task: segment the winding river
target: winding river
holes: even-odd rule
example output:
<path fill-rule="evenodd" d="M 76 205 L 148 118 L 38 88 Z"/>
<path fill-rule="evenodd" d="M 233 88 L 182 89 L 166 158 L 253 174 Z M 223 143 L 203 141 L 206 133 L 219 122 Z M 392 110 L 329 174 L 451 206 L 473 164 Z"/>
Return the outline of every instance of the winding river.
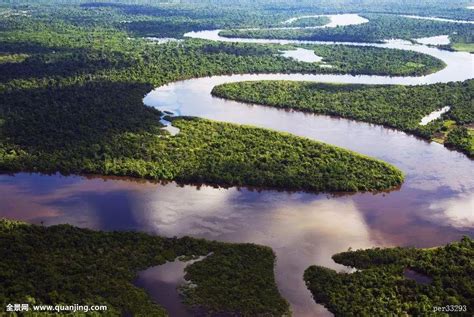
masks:
<path fill-rule="evenodd" d="M 251 125 L 283 131 L 340 146 L 390 162 L 406 173 L 406 181 L 400 190 L 384 194 L 361 193 L 352 195 L 332 195 L 231 188 L 227 189 L 210 187 L 180 186 L 174 183 L 162 184 L 132 179 L 28 174 L 0 175 L 0 216 L 47 224 L 67 223 L 95 229 L 116 230 L 132 229 L 168 236 L 190 236 L 236 242 L 251 242 L 271 246 L 277 254 L 276 277 L 281 293 L 290 303 L 295 317 L 331 315 L 325 308 L 314 302 L 302 279 L 303 272 L 310 264 L 318 264 L 340 270 L 346 269 L 332 262 L 331 255 L 345 250 L 378 246 L 413 246 L 428 247 L 443 244 L 459 238 L 465 234 L 474 235 L 474 163 L 464 155 L 395 130 L 365 123 L 235 102 L 212 97 L 209 93 L 215 85 L 245 80 L 302 80 L 323 82 L 412 85 L 464 80 L 474 77 L 474 58 L 469 53 L 451 52 L 404 41 L 391 40 L 383 44 L 345 43 L 351 45 L 364 45 L 411 50 L 432 55 L 444 61 L 447 67 L 437 73 L 419 77 L 395 77 L 373 76 L 283 74 L 260 74 L 205 77 L 172 83 L 153 90 L 144 99 L 145 104 L 180 115 L 190 115 L 216 120 Z M 218 30 L 187 33 L 188 37 L 222 41 L 283 44 L 314 43 L 280 40 L 231 39 L 219 37 Z M 156 283 L 140 282 L 153 295 L 165 283 L 181 280 L 177 272 L 165 274 L 159 268 L 143 273 Z M 174 311 L 184 312 L 175 294 L 171 299 L 158 296 L 157 301 Z M 166 266 L 168 271 L 175 267 L 181 272 L 183 265 Z"/>

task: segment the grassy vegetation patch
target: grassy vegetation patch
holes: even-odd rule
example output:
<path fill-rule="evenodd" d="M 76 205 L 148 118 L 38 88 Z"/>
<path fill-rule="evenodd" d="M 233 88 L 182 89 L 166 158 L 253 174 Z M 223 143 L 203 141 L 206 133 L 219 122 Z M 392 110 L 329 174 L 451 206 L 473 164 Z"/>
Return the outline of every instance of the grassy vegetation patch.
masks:
<path fill-rule="evenodd" d="M 454 43 L 450 46 L 455 50 L 458 51 L 462 51 L 472 53 L 474 52 L 474 43 Z"/>
<path fill-rule="evenodd" d="M 456 309 L 456 316 L 471 316 L 474 305 L 474 282 L 472 278 L 474 271 L 474 240 L 466 236 L 459 242 L 454 242 L 443 247 L 428 249 L 404 248 L 381 249 L 379 248 L 345 252 L 334 255 L 333 259 L 338 263 L 360 269 L 350 274 L 337 272 L 323 267 L 311 266 L 305 271 L 304 279 L 315 300 L 325 306 L 337 316 L 363 316 L 408 315 L 412 316 L 431 315 L 449 315 L 445 312 L 434 313 L 435 307 L 449 307 L 451 313 Z M 423 282 L 407 278 L 404 272 L 407 268 L 424 275 Z"/>
<path fill-rule="evenodd" d="M 0 64 L 7 63 L 18 63 L 23 61 L 29 56 L 26 54 L 1 54 L 0 52 Z"/>
<path fill-rule="evenodd" d="M 0 305 L 5 308 L 8 303 L 51 304 L 108 305 L 107 316 L 126 314 L 137 316 L 167 316 L 166 311 L 151 300 L 144 290 L 132 285 L 138 271 L 170 261 L 179 256 L 206 255 L 213 252 L 206 260 L 205 266 L 208 270 L 213 271 L 212 275 L 201 274 L 197 263 L 189 268 L 189 274 L 199 286 L 195 290 L 194 298 L 199 298 L 199 305 L 215 312 L 243 312 L 245 316 L 282 316 L 288 312 L 288 304 L 279 294 L 275 283 L 273 270 L 275 257 L 270 248 L 249 244 L 229 244 L 190 238 L 166 238 L 135 232 L 98 232 L 65 225 L 46 227 L 26 224 L 3 219 L 0 223 L 0 280 L 2 284 L 0 291 Z M 222 294 L 239 294 L 227 302 Z M 243 277 L 246 283 L 240 283 Z"/>

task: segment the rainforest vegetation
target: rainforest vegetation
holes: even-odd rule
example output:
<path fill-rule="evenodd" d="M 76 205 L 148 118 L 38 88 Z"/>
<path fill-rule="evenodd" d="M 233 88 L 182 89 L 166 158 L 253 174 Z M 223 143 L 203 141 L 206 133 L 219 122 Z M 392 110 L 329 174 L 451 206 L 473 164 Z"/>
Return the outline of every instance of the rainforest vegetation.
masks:
<path fill-rule="evenodd" d="M 457 149 L 472 157 L 474 156 L 474 139 L 469 132 L 474 121 L 474 107 L 472 103 L 474 96 L 474 79 L 463 82 L 415 86 L 393 86 L 328 84 L 304 82 L 278 81 L 243 82 L 225 84 L 215 87 L 212 92 L 215 96 L 252 103 L 257 103 L 275 107 L 305 111 L 348 118 L 382 125 L 402 130 L 427 139 L 436 139 L 440 134 L 447 133 L 446 146 Z M 439 119 L 433 121 L 426 125 L 420 125 L 421 119 L 432 112 L 440 109 L 446 106 L 451 106 L 450 110 Z M 448 128 L 444 125 L 445 120 L 454 123 Z"/>
<path fill-rule="evenodd" d="M 288 303 L 282 300 L 275 283 L 274 276 L 268 273 L 273 271 L 275 256 L 271 249 L 253 245 L 231 245 L 220 252 L 212 255 L 187 267 L 185 277 L 190 283 L 183 286 L 184 302 L 191 307 L 203 308 L 210 313 L 216 313 L 224 311 L 235 316 L 282 316 L 282 313 L 289 311 Z M 244 308 L 242 304 L 244 298 L 247 303 Z"/>
<path fill-rule="evenodd" d="M 247 185 L 317 191 L 383 190 L 399 185 L 404 180 L 400 172 L 387 164 L 342 149 L 286 134 L 255 128 L 188 118 L 177 118 L 172 124 L 181 129 L 180 133 L 173 137 L 161 130 L 159 111 L 140 105 L 144 91 L 150 90 L 150 85 L 128 84 L 95 83 L 82 86 L 78 85 L 55 89 L 29 89 L 19 94 L 15 92 L 3 94 L 7 101 L 1 105 L 7 105 L 2 126 L 2 142 L 0 161 L 3 170 L 12 171 L 22 170 L 48 172 L 60 171 L 64 173 L 93 173 L 107 175 L 131 176 L 165 180 L 174 180 L 188 183 L 201 182 L 232 186 Z M 41 100 L 41 106 L 37 106 L 32 100 Z"/>
<path fill-rule="evenodd" d="M 350 1 L 317 1 L 303 0 L 296 3 L 285 1 L 272 1 L 271 5 L 262 0 L 252 1 L 209 0 L 205 1 L 189 0 L 176 2 L 168 1 L 153 2 L 144 0 L 140 1 L 107 1 L 99 2 L 54 0 L 50 1 L 41 0 L 37 1 L 18 0 L 13 3 L 0 5 L 0 16 L 9 17 L 32 17 L 44 20 L 58 19 L 74 25 L 112 27 L 122 29 L 136 36 L 181 37 L 187 32 L 208 29 L 219 29 L 281 26 L 284 21 L 292 17 L 319 14 L 331 14 L 345 12 L 357 12 L 374 18 L 374 25 L 363 29 L 371 39 L 386 32 L 396 32 L 424 34 L 431 34 L 440 28 L 436 22 L 434 27 L 423 21 L 394 22 L 397 17 L 390 19 L 390 15 L 381 13 L 433 16 L 469 20 L 474 19 L 474 13 L 466 8 L 470 3 L 461 4 L 462 1 L 451 1 L 431 0 L 415 5 L 395 0 L 354 2 Z M 295 21 L 295 25 L 312 26 L 324 24 L 324 18 L 311 18 Z M 363 35 L 357 27 L 353 33 L 348 27 L 336 32 L 335 37 L 346 32 L 348 36 Z M 418 31 L 412 26 L 419 22 L 422 28 Z M 395 27 L 397 31 L 389 29 Z M 434 35 L 446 34 L 440 33 Z"/>
<path fill-rule="evenodd" d="M 382 42 L 388 39 L 401 39 L 410 40 L 418 38 L 442 35 L 449 35 L 452 44 L 455 48 L 461 44 L 470 44 L 474 43 L 474 34 L 472 24 L 416 19 L 387 14 L 383 15 L 377 14 L 361 14 L 370 21 L 369 22 L 357 25 L 343 26 L 335 28 L 301 29 L 254 29 L 246 30 L 244 29 L 224 30 L 220 32 L 221 36 L 229 37 L 252 38 L 270 38 L 323 41 L 356 42 Z"/>
<path fill-rule="evenodd" d="M 324 68 L 331 70 L 328 72 L 337 72 L 339 69 L 342 73 L 359 74 L 370 74 L 372 75 L 385 74 L 392 76 L 416 76 L 429 74 L 440 70 L 446 66 L 442 61 L 431 56 L 411 51 L 394 49 L 388 49 L 373 47 L 360 47 L 340 45 L 302 45 L 304 48 L 313 50 L 316 55 L 323 58 L 322 65 L 331 65 L 331 68 Z"/>
<path fill-rule="evenodd" d="M 331 22 L 330 18 L 326 16 L 304 16 L 295 20 L 291 20 L 291 19 L 281 22 L 284 25 L 279 25 L 284 27 L 285 25 L 286 24 L 290 25 L 290 23 L 292 27 L 308 27 L 321 26 L 327 24 Z"/>
<path fill-rule="evenodd" d="M 177 80 L 215 74 L 261 72 L 321 72 L 317 64 L 297 62 L 277 55 L 281 47 L 249 44 L 210 43 L 196 40 L 158 45 L 140 39 L 132 40 L 122 31 L 101 26 L 91 28 L 60 20 L 45 21 L 40 18 L 19 16 L 3 19 L 1 26 L 1 48 L 3 55 L 25 54 L 20 60 L 0 64 L 0 123 L 0 168 L 5 171 L 25 171 L 76 173 L 96 173 L 110 175 L 124 175 L 185 182 L 205 182 L 223 185 L 249 185 L 317 191 L 343 191 L 388 189 L 399 185 L 403 179 L 401 173 L 388 165 L 340 149 L 279 133 L 200 120 L 176 120 L 174 124 L 183 130 L 177 137 L 171 137 L 161 130 L 158 121 L 161 113 L 144 106 L 141 99 L 153 87 Z M 339 46 L 321 49 L 321 54 L 332 55 L 336 67 L 335 72 L 366 68 L 368 73 L 406 73 L 408 69 L 400 67 L 407 57 L 406 53 L 396 51 L 353 49 L 365 62 L 354 67 L 343 62 L 352 50 Z M 379 71 L 369 66 L 371 54 L 380 60 L 393 54 L 393 65 L 381 64 Z M 421 62 L 434 67 L 437 61 L 428 57 L 411 55 L 415 64 Z"/>
<path fill-rule="evenodd" d="M 325 306 L 337 316 L 367 316 L 404 315 L 417 316 L 434 315 L 447 316 L 453 314 L 457 316 L 472 316 L 472 307 L 474 307 L 474 282 L 472 278 L 474 271 L 474 240 L 465 236 L 460 242 L 454 242 L 442 247 L 427 249 L 408 248 L 374 249 L 351 251 L 340 253 L 333 256 L 335 262 L 359 269 L 353 273 L 340 273 L 324 267 L 312 266 L 305 271 L 304 279 L 315 300 Z M 422 282 L 407 277 L 406 268 L 426 276 Z M 435 307 L 447 307 L 451 310 L 451 314 L 434 312 Z"/>
<path fill-rule="evenodd" d="M 185 237 L 181 238 L 165 238 L 137 232 L 98 232 L 66 225 L 46 227 L 2 219 L 0 223 L 0 280 L 2 284 L 0 291 L 0 305 L 5 308 L 8 303 L 49 304 L 72 303 L 109 306 L 106 315 L 111 316 L 130 314 L 136 316 L 167 316 L 166 311 L 151 300 L 145 291 L 132 284 L 138 271 L 170 261 L 180 256 L 208 256 L 203 264 L 196 263 L 189 266 L 187 276 L 199 285 L 193 291 L 194 304 L 198 304 L 202 308 L 210 308 L 214 312 L 241 312 L 243 316 L 281 316 L 289 312 L 288 303 L 281 297 L 276 286 L 273 272 L 275 257 L 271 248 L 251 244 L 230 244 Z M 231 301 L 223 295 L 234 293 Z M 213 274 L 205 274 L 204 270 L 212 270 Z M 228 277 L 234 276 L 235 280 Z"/>
<path fill-rule="evenodd" d="M 446 135 L 444 143 L 447 147 L 459 150 L 469 155 L 471 158 L 474 157 L 474 127 L 472 124 L 469 126 L 454 126 L 451 131 L 450 129 Z"/>
<path fill-rule="evenodd" d="M 194 76 L 202 76 L 222 73 L 261 72 L 352 73 L 386 75 L 418 75 L 436 71 L 445 66 L 440 60 L 423 54 L 398 50 L 364 47 L 349 47 L 338 45 L 314 46 L 315 52 L 329 61 L 334 68 L 323 68 L 318 64 L 297 62 L 280 56 L 280 50 L 291 49 L 291 46 L 244 44 L 217 43 L 194 40 L 157 45 L 141 39 L 130 39 L 126 33 L 113 29 L 80 27 L 58 22 L 48 23 L 26 18 L 18 19 L 8 18 L 0 21 L 0 55 L 4 61 L 1 65 L 0 90 L 8 81 L 10 86 L 17 86 L 25 81 L 36 81 L 40 78 L 48 83 L 67 77 L 82 76 L 73 80 L 83 82 L 99 76 L 110 81 L 146 81 L 156 85 L 173 80 Z M 4 62 L 13 58 L 16 62 Z M 29 88 L 36 83 L 28 83 Z"/>
<path fill-rule="evenodd" d="M 270 6 L 267 0 L 241 0 L 237 2 L 230 0 L 182 0 L 178 2 L 173 0 L 155 2 L 147 0 L 106 0 L 102 1 L 66 0 L 39 0 L 35 1 L 23 0 L 17 0 L 4 3 L 5 10 L 2 14 L 27 14 L 32 10 L 45 12 L 44 17 L 52 14 L 57 16 L 58 9 L 68 13 L 59 13 L 59 17 L 64 17 L 75 23 L 89 23 L 111 24 L 123 21 L 144 21 L 155 22 L 162 25 L 156 30 L 172 31 L 171 26 L 185 26 L 186 31 L 192 31 L 191 27 L 198 29 L 211 25 L 215 28 L 244 27 L 276 25 L 292 17 L 319 14 L 331 14 L 345 12 L 406 14 L 443 17 L 457 19 L 470 20 L 474 19 L 474 13 L 466 7 L 471 3 L 467 1 L 458 1 L 426 0 L 420 3 L 401 2 L 397 0 L 368 0 L 361 2 L 338 0 L 329 2 L 324 0 L 300 0 L 296 2 L 279 0 L 272 1 Z M 79 19 L 76 12 L 71 13 L 71 9 L 78 9 Z M 193 25 L 185 25 L 192 22 Z"/>

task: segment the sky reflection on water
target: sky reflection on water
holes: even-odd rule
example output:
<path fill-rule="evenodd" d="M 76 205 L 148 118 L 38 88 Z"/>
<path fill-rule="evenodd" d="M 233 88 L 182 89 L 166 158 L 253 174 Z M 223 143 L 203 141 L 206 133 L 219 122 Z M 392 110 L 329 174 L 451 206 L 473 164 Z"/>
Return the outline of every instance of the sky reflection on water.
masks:
<path fill-rule="evenodd" d="M 20 173 L 16 177 L 0 175 L 0 190 L 3 194 L 0 198 L 1 216 L 48 225 L 66 223 L 88 228 L 110 230 L 138 230 L 166 236 L 182 236 L 187 235 L 223 241 L 250 242 L 271 246 L 277 254 L 276 278 L 281 292 L 291 303 L 296 316 L 326 315 L 325 309 L 313 302 L 302 280 L 302 273 L 310 264 L 318 264 L 337 269 L 343 269 L 330 259 L 333 254 L 344 250 L 380 246 L 409 245 L 426 247 L 443 244 L 459 238 L 464 234 L 473 234 L 473 228 L 462 225 L 474 200 L 474 195 L 465 195 L 461 198 L 453 198 L 448 190 L 445 198 L 434 199 L 430 192 L 421 190 L 408 197 L 403 190 L 387 194 L 362 194 L 334 197 L 325 194 L 293 193 L 270 191 L 252 191 L 247 189 L 179 186 L 174 183 L 164 185 L 147 182 L 135 182 L 122 179 L 106 179 L 96 178 L 31 175 Z M 148 290 L 153 293 L 158 284 Z"/>

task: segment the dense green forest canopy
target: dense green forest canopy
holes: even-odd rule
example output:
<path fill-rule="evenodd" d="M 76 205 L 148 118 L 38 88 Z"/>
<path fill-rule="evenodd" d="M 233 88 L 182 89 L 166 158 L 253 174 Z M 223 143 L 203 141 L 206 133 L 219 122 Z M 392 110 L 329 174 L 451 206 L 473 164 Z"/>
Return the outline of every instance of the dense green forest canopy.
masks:
<path fill-rule="evenodd" d="M 414 86 L 360 85 L 329 84 L 305 82 L 277 81 L 262 81 L 230 83 L 214 87 L 212 92 L 215 96 L 252 103 L 256 103 L 281 108 L 292 109 L 342 117 L 378 124 L 402 130 L 427 139 L 437 138 L 447 133 L 446 145 L 464 152 L 470 157 L 474 157 L 474 138 L 472 134 L 472 126 L 474 122 L 474 79 L 463 82 Z M 433 121 L 426 125 L 420 125 L 421 119 L 434 111 L 441 109 L 448 105 L 451 109 L 439 119 Z"/>
<path fill-rule="evenodd" d="M 339 45 L 311 47 L 332 64 L 334 68 L 322 68 L 320 64 L 298 62 L 281 56 L 280 51 L 291 46 L 217 43 L 197 40 L 159 44 L 133 37 L 114 23 L 128 15 L 161 16 L 166 11 L 172 18 L 182 14 L 192 17 L 201 16 L 206 5 L 198 6 L 195 13 L 190 7 L 132 5 L 120 3 L 82 3 L 58 8 L 28 4 L 28 9 L 22 11 L 19 5 L 4 11 L 0 20 L 0 62 L 0 147 L 2 155 L 1 169 L 10 171 L 25 170 L 49 172 L 60 170 L 65 173 L 91 172 L 188 181 L 204 180 L 230 185 L 244 185 L 243 176 L 254 169 L 255 173 L 247 185 L 267 185 L 281 187 L 281 182 L 276 178 L 287 176 L 277 164 L 284 165 L 286 161 L 270 160 L 279 172 L 266 174 L 257 168 L 264 159 L 257 156 L 234 178 L 219 174 L 220 170 L 206 170 L 198 158 L 186 168 L 178 164 L 172 168 L 168 160 L 183 152 L 149 149 L 124 155 L 114 147 L 125 138 L 136 146 L 169 144 L 179 147 L 185 133 L 176 139 L 163 137 L 158 122 L 161 113 L 143 106 L 140 98 L 154 86 L 181 79 L 218 74 L 264 72 L 358 73 L 399 75 L 424 74 L 440 69 L 444 65 L 439 60 L 417 53 L 376 48 L 348 47 Z M 299 179 L 290 177 L 290 187 L 314 190 L 367 190 L 387 188 L 397 185 L 402 179 L 398 172 L 382 167 L 389 175 L 380 182 L 372 174 L 377 164 L 361 170 L 368 178 L 359 184 L 353 182 L 341 187 L 342 180 L 333 184 L 315 185 L 308 177 L 320 178 L 324 165 Z M 193 124 L 203 125 L 208 129 L 216 129 L 220 124 L 195 120 L 175 122 L 189 127 Z M 208 162 L 216 162 L 224 169 L 222 154 L 214 150 L 206 152 Z M 262 141 L 258 141 L 254 148 L 257 153 L 267 151 Z M 274 133 L 275 138 L 289 143 L 290 137 Z M 296 165 L 306 160 L 308 156 L 304 155 L 291 161 Z M 199 173 L 183 176 L 193 166 Z M 197 138 L 185 141 L 191 144 L 204 141 Z M 237 130 L 235 126 L 222 125 L 224 129 Z M 345 152 L 348 162 L 356 158 Z M 458 142 L 459 138 L 450 138 L 449 144 Z M 249 133 L 243 131 L 235 141 Z M 221 16 L 207 12 L 207 17 Z M 208 145 L 218 139 L 207 139 Z M 219 151 L 225 151 L 234 147 L 227 143 L 228 148 Z M 277 177 L 266 183 L 267 177 Z"/>
<path fill-rule="evenodd" d="M 191 40 L 158 45 L 141 39 L 132 39 L 125 33 L 113 28 L 76 26 L 56 19 L 46 22 L 39 19 L 9 17 L 0 20 L 0 55 L 1 79 L 0 88 L 24 86 L 31 87 L 48 85 L 55 81 L 90 81 L 98 78 L 110 81 L 138 81 L 159 85 L 172 80 L 223 73 L 262 72 L 364 73 L 368 74 L 393 75 L 425 74 L 437 70 L 443 66 L 442 62 L 430 56 L 412 52 L 375 48 L 365 48 L 338 46 L 316 46 L 314 50 L 333 64 L 334 68 L 322 68 L 319 64 L 298 62 L 279 56 L 279 51 L 292 48 L 288 46 L 220 43 Z"/>
<path fill-rule="evenodd" d="M 392 188 L 401 184 L 403 177 L 399 171 L 387 164 L 328 145 L 283 133 L 198 119 L 176 119 L 172 123 L 182 131 L 174 137 L 161 130 L 160 112 L 142 105 L 141 98 L 151 87 L 144 84 L 90 83 L 61 88 L 29 89 L 21 92 L 13 91 L 2 95 L 2 131 L 0 161 L 3 170 L 75 173 L 93 173 L 107 175 L 130 176 L 164 180 L 173 180 L 189 183 L 209 183 L 231 186 L 241 186 L 248 185 L 288 189 L 324 191 L 382 190 Z M 37 106 L 36 100 L 41 101 L 41 106 Z"/>
<path fill-rule="evenodd" d="M 163 37 L 180 37 L 186 32 L 206 29 L 264 27 L 281 26 L 281 22 L 295 16 L 352 12 L 367 14 L 373 13 L 412 14 L 474 20 L 474 10 L 467 10 L 468 1 L 442 1 L 436 0 L 419 2 L 413 1 L 332 1 L 232 1 L 226 0 L 202 1 L 172 1 L 164 2 L 142 1 L 108 1 L 98 2 L 76 1 L 54 1 L 16 1 L 9 4 L 0 5 L 0 16 L 23 16 L 49 20 L 53 18 L 77 25 L 96 25 L 121 28 L 135 35 Z M 438 26 L 446 26 L 451 35 L 453 26 L 448 23 L 415 20 L 397 23 L 398 17 L 370 15 L 371 27 L 362 26 L 368 40 L 392 34 L 426 36 L 440 30 Z M 361 34 L 359 29 L 338 28 L 338 31 L 332 30 L 333 36 L 354 38 L 357 34 Z M 465 28 L 454 28 L 460 34 L 466 34 Z M 313 20 L 315 26 L 321 24 L 321 19 Z M 420 30 L 416 30 L 416 24 L 421 25 Z M 63 2 L 60 6 L 54 4 Z M 304 25 L 310 25 L 303 21 Z"/>
<path fill-rule="evenodd" d="M 395 13 L 414 14 L 452 18 L 474 19 L 474 13 L 466 7 L 472 5 L 472 1 L 468 0 L 447 1 L 439 0 L 427 0 L 421 1 L 401 0 L 334 0 L 330 1 L 324 0 L 237 0 L 164 0 L 160 1 L 144 0 L 103 0 L 99 1 L 77 0 L 4 0 L 2 5 L 13 6 L 21 6 L 38 4 L 43 6 L 60 4 L 65 5 L 90 5 L 114 7 L 129 7 L 133 10 L 139 9 L 151 15 L 156 12 L 155 8 L 175 10 L 183 9 L 191 9 L 204 15 L 206 11 L 214 13 L 229 12 L 233 10 L 246 11 L 262 11 L 269 14 L 285 11 L 292 13 L 329 13 L 352 12 L 374 12 Z"/>
<path fill-rule="evenodd" d="M 193 283 L 183 285 L 182 290 L 184 297 L 184 302 L 191 307 L 204 308 L 210 314 L 219 316 L 219 312 L 225 311 L 229 315 L 254 317 L 255 316 L 291 316 L 288 303 L 282 299 L 275 285 L 275 280 L 272 274 L 275 262 L 275 256 L 270 248 L 264 248 L 260 246 L 243 244 L 245 245 L 232 245 L 186 268 L 185 279 Z"/>
<path fill-rule="evenodd" d="M 367 13 L 361 15 L 369 20 L 369 22 L 358 25 L 343 26 L 335 28 L 309 29 L 279 29 L 225 30 L 220 32 L 220 35 L 228 37 L 255 38 L 270 38 L 323 41 L 358 42 L 382 42 L 388 39 L 401 39 L 410 40 L 418 38 L 442 35 L 449 35 L 451 41 L 454 45 L 474 43 L 474 24 L 457 23 L 438 21 L 416 19 L 389 14 L 371 14 Z"/>
<path fill-rule="evenodd" d="M 474 305 L 474 282 L 472 278 L 474 274 L 474 240 L 465 236 L 460 242 L 454 242 L 442 247 L 429 249 L 401 248 L 382 249 L 378 248 L 365 250 L 352 251 L 340 253 L 333 256 L 335 262 L 359 269 L 353 273 L 341 273 L 319 266 L 311 266 L 305 271 L 304 278 L 315 300 L 325 306 L 337 316 L 362 316 L 409 315 L 413 316 L 430 315 L 437 315 L 448 316 L 448 313 L 442 313 L 434 314 L 434 307 L 445 307 L 452 304 L 451 309 L 455 307 L 459 309 L 456 313 L 451 313 L 459 316 L 471 316 Z M 428 277 L 429 283 L 420 283 L 415 280 L 407 278 L 404 273 L 407 268 Z"/>
<path fill-rule="evenodd" d="M 314 46 L 315 51 L 329 60 L 335 67 L 323 69 L 316 63 L 302 63 L 280 56 L 279 51 L 290 46 L 218 43 L 196 40 L 158 44 L 140 39 L 132 39 L 123 31 L 102 25 L 82 26 L 52 16 L 49 21 L 32 17 L 7 17 L 0 22 L 2 61 L 0 65 L 1 170 L 10 171 L 28 170 L 32 171 L 74 173 L 97 173 L 111 175 L 122 175 L 188 182 L 206 182 L 224 185 L 252 185 L 320 191 L 381 190 L 399 185 L 403 179 L 399 171 L 379 162 L 328 146 L 278 133 L 199 120 L 178 120 L 174 123 L 182 129 L 182 133 L 174 138 L 160 130 L 160 113 L 143 105 L 141 98 L 155 86 L 182 79 L 219 74 L 263 72 L 318 72 L 385 74 L 414 74 L 431 72 L 443 66 L 440 61 L 422 54 L 387 49 L 334 46 Z M 251 150 L 246 154 L 246 161 L 242 159 L 244 146 Z M 390 60 L 385 63 L 373 61 Z"/>
<path fill-rule="evenodd" d="M 386 49 L 374 47 L 363 47 L 340 45 L 301 45 L 301 47 L 313 50 L 317 56 L 322 57 L 323 69 L 325 65 L 330 65 L 329 72 L 337 72 L 355 74 L 369 74 L 374 75 L 384 73 L 391 76 L 408 76 L 412 75 L 417 76 L 429 74 L 440 70 L 446 66 L 442 61 L 431 56 L 411 51 L 395 49 Z"/>
<path fill-rule="evenodd" d="M 191 306 L 208 309 L 214 312 L 241 312 L 243 316 L 281 316 L 289 312 L 289 305 L 279 294 L 274 278 L 275 255 L 270 248 L 251 244 L 230 244 L 185 237 L 181 238 L 166 238 L 135 232 L 100 232 L 64 225 L 46 227 L 0 219 L 0 280 L 2 284 L 0 291 L 0 305 L 5 308 L 8 303 L 48 304 L 75 303 L 82 305 L 107 305 L 108 309 L 105 315 L 113 316 L 130 314 L 136 316 L 167 316 L 166 311 L 151 300 L 144 290 L 137 287 L 133 284 L 138 271 L 170 261 L 180 256 L 208 256 L 203 263 L 197 262 L 188 266 L 187 278 L 197 283 L 189 302 Z M 239 295 L 229 302 L 224 295 L 232 292 Z M 213 275 L 203 274 L 203 270 L 213 270 Z M 236 279 L 229 279 L 230 275 Z"/>

